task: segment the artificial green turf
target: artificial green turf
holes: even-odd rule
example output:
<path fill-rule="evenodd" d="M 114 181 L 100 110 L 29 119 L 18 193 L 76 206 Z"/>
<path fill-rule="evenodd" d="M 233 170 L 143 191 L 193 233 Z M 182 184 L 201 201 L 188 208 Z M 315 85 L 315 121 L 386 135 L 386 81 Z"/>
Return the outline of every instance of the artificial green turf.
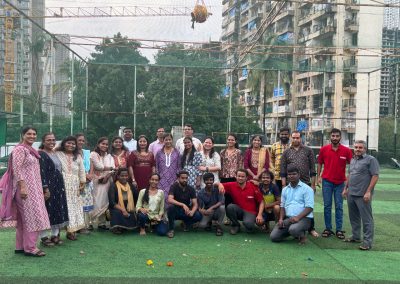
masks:
<path fill-rule="evenodd" d="M 364 252 L 357 249 L 358 244 L 346 244 L 334 237 L 328 238 L 309 239 L 307 246 L 300 246 L 293 240 L 277 244 L 271 242 L 265 234 L 260 232 L 252 235 L 241 233 L 233 237 L 226 232 L 223 237 L 217 237 L 212 233 L 202 231 L 185 233 L 177 229 L 175 239 L 158 237 L 150 234 L 145 237 L 138 236 L 137 232 L 118 236 L 105 232 L 95 232 L 89 236 L 80 236 L 77 242 L 66 241 L 64 245 L 46 250 L 47 256 L 43 258 L 31 258 L 14 254 L 14 244 L 15 232 L 11 230 L 0 231 L 0 283 L 108 283 L 112 282 L 125 283 L 188 283 L 267 283 L 361 283 L 400 282 L 400 208 L 400 188 L 397 184 L 399 180 L 391 184 L 386 181 L 398 175 L 400 171 L 385 169 L 376 190 L 373 203 L 375 222 L 375 243 L 372 251 Z M 315 218 L 317 230 L 321 232 L 324 228 L 321 192 L 316 194 Z M 347 206 L 345 202 L 344 207 L 344 227 L 349 237 L 351 231 L 347 215 Z M 153 260 L 154 266 L 146 266 L 147 259 Z M 172 261 L 175 265 L 171 267 L 166 266 L 166 261 Z"/>

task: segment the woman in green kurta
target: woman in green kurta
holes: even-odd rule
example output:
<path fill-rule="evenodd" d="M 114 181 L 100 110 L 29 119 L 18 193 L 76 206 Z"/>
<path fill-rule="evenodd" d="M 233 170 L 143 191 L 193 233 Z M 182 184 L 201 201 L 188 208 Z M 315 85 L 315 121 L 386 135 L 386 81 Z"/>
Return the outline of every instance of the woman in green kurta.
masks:
<path fill-rule="evenodd" d="M 140 191 L 138 199 L 137 206 L 138 220 L 140 228 L 140 235 L 146 235 L 145 227 L 147 223 L 151 226 L 155 226 L 157 234 L 161 236 L 165 236 L 167 232 L 167 226 L 164 220 L 163 222 L 164 212 L 164 191 L 158 188 L 160 177 L 158 174 L 152 174 L 149 181 L 149 187 Z"/>

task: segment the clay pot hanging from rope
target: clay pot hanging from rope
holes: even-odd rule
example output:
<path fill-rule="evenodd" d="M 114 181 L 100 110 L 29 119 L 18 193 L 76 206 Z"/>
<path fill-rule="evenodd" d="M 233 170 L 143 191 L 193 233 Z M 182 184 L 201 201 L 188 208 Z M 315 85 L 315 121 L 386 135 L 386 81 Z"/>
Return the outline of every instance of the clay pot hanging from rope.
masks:
<path fill-rule="evenodd" d="M 206 21 L 207 19 L 211 14 L 212 13 L 209 13 L 206 6 L 204 2 L 204 0 L 197 0 L 194 8 L 192 12 L 191 11 L 192 23 L 192 27 L 194 30 L 194 23 L 202 23 Z"/>

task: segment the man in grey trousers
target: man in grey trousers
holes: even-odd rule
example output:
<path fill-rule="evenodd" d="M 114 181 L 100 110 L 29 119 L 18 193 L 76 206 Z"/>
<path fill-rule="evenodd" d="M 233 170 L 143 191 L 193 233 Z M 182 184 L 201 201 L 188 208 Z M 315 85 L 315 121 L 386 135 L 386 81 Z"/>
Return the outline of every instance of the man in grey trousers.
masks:
<path fill-rule="evenodd" d="M 374 189 L 379 177 L 379 163 L 375 158 L 367 154 L 367 147 L 365 141 L 361 140 L 356 140 L 354 146 L 354 156 L 350 164 L 349 174 L 347 182 L 343 192 L 343 197 L 347 199 L 349 215 L 352 231 L 352 237 L 344 240 L 346 242 L 361 242 L 361 221 L 362 223 L 364 236 L 362 245 L 358 248 L 361 250 L 370 250 L 372 246 L 374 231 L 374 222 L 372 214 L 372 197 Z"/>

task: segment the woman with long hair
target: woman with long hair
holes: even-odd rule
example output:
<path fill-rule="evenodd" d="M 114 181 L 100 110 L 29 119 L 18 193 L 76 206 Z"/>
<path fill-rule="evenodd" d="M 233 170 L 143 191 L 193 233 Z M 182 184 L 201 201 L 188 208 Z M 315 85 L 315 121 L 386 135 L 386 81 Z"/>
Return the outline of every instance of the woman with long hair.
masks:
<path fill-rule="evenodd" d="M 54 150 L 56 142 L 56 139 L 54 134 L 50 132 L 43 135 L 39 153 L 41 158 L 40 161 L 40 167 L 43 191 L 49 193 L 45 195 L 46 203 L 45 201 L 51 227 L 51 235 L 49 239 L 47 231 L 42 231 L 40 235 L 42 246 L 48 246 L 60 245 L 64 242 L 60 238 L 60 229 L 68 225 L 69 218 L 68 215 L 68 211 L 67 200 L 64 183 L 62 172 L 62 167 L 61 162 Z"/>
<path fill-rule="evenodd" d="M 128 167 L 133 186 L 134 184 L 140 190 L 149 187 L 149 178 L 151 174 L 155 172 L 155 161 L 153 153 L 148 150 L 149 145 L 149 141 L 147 137 L 141 134 L 138 138 L 138 147 L 137 151 L 133 151 L 129 156 Z"/>
<path fill-rule="evenodd" d="M 108 146 L 109 146 L 107 137 L 100 137 L 97 142 L 95 148 L 90 155 L 91 171 L 93 174 L 93 188 L 94 208 L 91 213 L 91 217 L 97 225 L 99 229 L 104 230 L 108 230 L 106 223 L 106 212 L 109 206 L 108 193 L 107 193 L 113 180 L 114 160 L 112 156 L 108 152 Z"/>
<path fill-rule="evenodd" d="M 111 219 L 110 221 L 111 225 L 111 231 L 115 234 L 120 234 L 127 230 L 132 230 L 137 227 L 136 216 L 135 203 L 137 200 L 138 193 L 136 187 L 128 182 L 129 178 L 129 173 L 127 168 L 119 168 L 116 175 L 116 182 L 112 183 L 108 191 L 109 206 Z"/>
<path fill-rule="evenodd" d="M 127 168 L 127 163 L 129 155 L 129 153 L 128 149 L 124 146 L 122 137 L 117 136 L 112 139 L 111 145 L 111 149 L 110 153 L 112 156 L 114 160 L 114 165 L 115 169 L 122 168 Z"/>
<path fill-rule="evenodd" d="M 90 164 L 90 150 L 84 149 L 86 143 L 86 139 L 84 133 L 79 133 L 75 135 L 77 141 L 77 145 L 78 153 L 83 160 L 86 176 L 86 181 L 84 190 L 81 195 L 82 200 L 83 204 L 83 208 L 85 224 L 85 228 L 80 230 L 79 233 L 84 234 L 89 234 L 89 231 L 93 229 L 92 221 L 90 216 L 90 212 L 94 209 L 93 192 L 93 184 L 92 180 L 93 176 L 89 169 L 91 169 Z"/>
<path fill-rule="evenodd" d="M 0 227 L 16 227 L 16 242 L 15 253 L 21 253 L 27 256 L 36 256 L 41 257 L 47 255 L 36 247 L 37 242 L 40 232 L 50 228 L 50 224 L 48 214 L 46 208 L 40 174 L 39 154 L 32 146 L 36 139 L 37 135 L 37 130 L 32 127 L 24 127 L 21 132 L 21 142 L 13 150 L 10 156 L 8 170 L 2 178 L 2 202 L 0 210 Z"/>
<path fill-rule="evenodd" d="M 221 160 L 221 164 L 220 179 L 222 183 L 236 181 L 236 174 L 237 170 L 243 168 L 243 158 L 241 150 L 239 149 L 239 145 L 237 141 L 237 137 L 234 133 L 229 133 L 227 137 L 226 148 L 221 150 L 220 154 Z"/>
<path fill-rule="evenodd" d="M 262 137 L 259 135 L 254 135 L 251 139 L 250 145 L 246 151 L 244 157 L 244 167 L 248 174 L 248 180 L 259 181 L 262 173 L 269 170 L 269 157 L 270 157 L 268 149 L 262 146 Z"/>
<path fill-rule="evenodd" d="M 164 135 L 164 146 L 156 155 L 155 162 L 156 160 L 156 172 L 160 175 L 159 188 L 163 190 L 166 201 L 167 200 L 170 187 L 176 180 L 176 176 L 179 171 L 181 166 L 180 161 L 181 163 L 179 151 L 173 147 L 173 136 L 169 133 L 164 134 Z"/>
<path fill-rule="evenodd" d="M 160 176 L 154 172 L 149 179 L 149 187 L 140 191 L 138 199 L 137 206 L 138 220 L 140 228 L 140 235 L 146 235 L 145 227 L 147 223 L 148 224 L 155 227 L 157 234 L 161 236 L 165 236 L 168 230 L 168 227 L 163 219 L 164 219 L 164 205 L 165 201 L 164 192 L 162 189 L 159 189 Z"/>
<path fill-rule="evenodd" d="M 199 168 L 202 162 L 202 157 L 201 153 L 196 150 L 192 141 L 192 138 L 186 136 L 183 140 L 184 146 L 184 150 L 183 154 L 181 158 L 181 166 L 183 170 L 189 172 L 189 176 L 187 184 L 196 189 L 200 189 L 201 181 L 200 182 L 201 172 Z"/>
<path fill-rule="evenodd" d="M 65 186 L 67 201 L 69 223 L 67 227 L 67 238 L 70 240 L 77 240 L 76 236 L 76 232 L 86 227 L 85 226 L 83 211 L 83 204 L 80 196 L 84 189 L 86 181 L 86 175 L 82 159 L 78 152 L 77 141 L 74 136 L 68 136 L 62 140 L 60 146 L 56 149 L 56 153 L 61 163 L 63 177 Z"/>
<path fill-rule="evenodd" d="M 219 177 L 219 172 L 221 169 L 221 159 L 219 154 L 215 151 L 214 147 L 215 141 L 214 143 L 214 138 L 209 136 L 204 139 L 203 144 L 203 151 L 201 152 L 202 158 L 202 163 L 199 169 L 202 173 L 203 176 L 206 172 L 211 173 L 214 175 L 214 183 L 218 183 L 220 182 Z M 202 178 L 201 181 L 201 187 L 203 188 L 206 186 Z"/>

